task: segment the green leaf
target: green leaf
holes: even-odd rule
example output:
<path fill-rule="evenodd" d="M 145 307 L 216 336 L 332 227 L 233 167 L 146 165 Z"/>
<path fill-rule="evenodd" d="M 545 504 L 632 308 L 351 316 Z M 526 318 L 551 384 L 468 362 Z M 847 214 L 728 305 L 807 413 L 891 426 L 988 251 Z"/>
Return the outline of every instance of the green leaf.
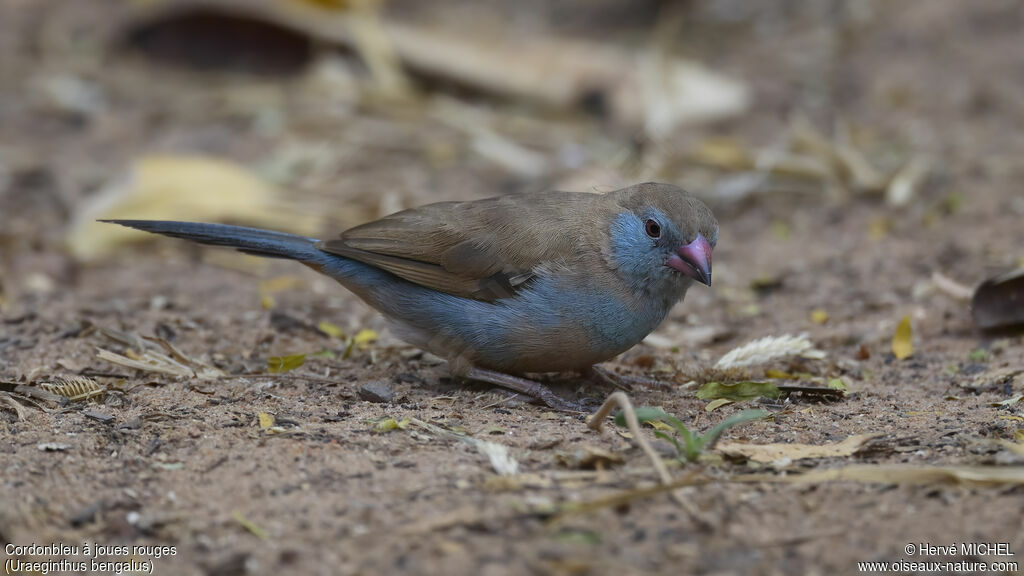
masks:
<path fill-rule="evenodd" d="M 764 397 L 775 399 L 779 397 L 781 393 L 776 385 L 770 382 L 740 381 L 741 382 L 729 383 L 709 382 L 703 385 L 697 392 L 697 398 L 705 400 L 726 399 L 738 402 Z"/>
<path fill-rule="evenodd" d="M 722 434 L 729 428 L 748 422 L 763 419 L 770 415 L 766 410 L 754 409 L 752 410 L 745 410 L 732 415 L 710 429 L 702 438 L 702 448 L 709 449 L 714 445 Z"/>
<path fill-rule="evenodd" d="M 271 373 L 280 373 L 289 371 L 297 368 L 303 365 L 306 358 L 306 354 L 296 354 L 287 356 L 273 357 L 268 358 L 268 371 Z"/>

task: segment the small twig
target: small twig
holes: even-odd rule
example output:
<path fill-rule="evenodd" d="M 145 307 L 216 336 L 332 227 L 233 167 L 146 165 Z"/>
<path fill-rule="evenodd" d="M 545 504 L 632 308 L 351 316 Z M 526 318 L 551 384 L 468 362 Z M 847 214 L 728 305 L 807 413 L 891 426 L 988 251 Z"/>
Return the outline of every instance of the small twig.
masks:
<path fill-rule="evenodd" d="M 674 500 L 696 521 L 706 528 L 714 527 L 714 523 L 703 514 L 689 501 L 684 496 L 681 489 L 667 489 L 674 483 L 664 463 L 647 441 L 642 433 L 638 419 L 627 395 L 623 392 L 618 391 L 611 394 L 600 408 L 589 418 L 587 426 L 596 431 L 600 432 L 604 421 L 617 403 L 621 408 L 629 430 L 638 444 L 650 460 L 661 481 L 661 489 L 668 490 Z M 684 482 L 683 486 L 691 485 Z"/>
<path fill-rule="evenodd" d="M 514 392 L 509 395 L 501 398 L 489 404 L 482 407 L 481 409 L 486 409 L 498 406 L 512 401 L 520 397 L 520 394 Z"/>
<path fill-rule="evenodd" d="M 627 426 L 634 439 L 651 462 L 663 485 L 671 484 L 672 479 L 664 463 L 647 441 L 641 432 L 640 425 L 630 401 L 628 397 L 624 392 L 616 391 L 609 396 L 601 407 L 588 419 L 587 426 L 593 430 L 600 432 L 604 421 L 616 405 L 620 407 L 626 420 Z"/>

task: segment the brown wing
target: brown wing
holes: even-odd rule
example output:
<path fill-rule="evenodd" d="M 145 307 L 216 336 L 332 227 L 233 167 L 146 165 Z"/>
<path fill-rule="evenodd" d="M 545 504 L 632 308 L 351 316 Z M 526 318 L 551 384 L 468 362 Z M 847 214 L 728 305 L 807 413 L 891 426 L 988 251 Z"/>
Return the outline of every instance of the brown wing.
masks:
<path fill-rule="evenodd" d="M 375 266 L 417 284 L 458 296 L 490 301 L 510 296 L 534 275 L 540 265 L 573 258 L 581 247 L 581 235 L 586 235 L 585 218 L 598 194 L 560 193 L 514 195 L 469 202 L 444 202 L 403 211 L 345 231 L 338 239 L 321 242 L 319 249 Z"/>

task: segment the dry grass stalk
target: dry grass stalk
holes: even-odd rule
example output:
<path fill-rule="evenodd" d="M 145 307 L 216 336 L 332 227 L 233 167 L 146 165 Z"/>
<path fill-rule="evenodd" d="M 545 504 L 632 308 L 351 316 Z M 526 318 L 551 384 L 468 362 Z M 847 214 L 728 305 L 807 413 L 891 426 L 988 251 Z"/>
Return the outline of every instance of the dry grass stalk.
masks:
<path fill-rule="evenodd" d="M 639 422 L 628 396 L 623 391 L 618 391 L 611 394 L 600 408 L 588 419 L 587 426 L 593 430 L 600 432 L 604 421 L 617 404 L 622 410 L 628 429 L 636 442 L 651 462 L 660 480 L 662 489 L 673 485 L 673 481 L 664 463 L 648 442 L 642 433 Z M 674 489 L 670 492 L 673 499 L 697 521 L 706 525 L 711 524 L 684 496 L 680 490 Z"/>

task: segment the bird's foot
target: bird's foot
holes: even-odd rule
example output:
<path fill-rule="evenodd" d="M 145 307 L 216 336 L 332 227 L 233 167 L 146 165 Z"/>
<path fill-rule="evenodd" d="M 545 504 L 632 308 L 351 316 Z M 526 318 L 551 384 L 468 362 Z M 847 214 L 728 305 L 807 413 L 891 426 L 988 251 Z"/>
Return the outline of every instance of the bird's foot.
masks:
<path fill-rule="evenodd" d="M 657 380 L 640 376 L 635 376 L 619 375 L 599 366 L 594 365 L 583 371 L 583 376 L 587 379 L 595 383 L 608 385 L 628 392 L 633 390 L 636 387 L 642 387 L 658 389 L 670 389 L 671 385 Z"/>
<path fill-rule="evenodd" d="M 559 397 L 548 387 L 538 382 L 524 378 L 500 372 L 471 367 L 461 374 L 464 378 L 496 385 L 531 397 L 541 401 L 549 407 L 557 411 L 578 413 L 588 411 L 583 405 L 565 400 Z"/>
<path fill-rule="evenodd" d="M 582 370 L 582 376 L 586 379 L 597 384 L 613 387 L 628 392 L 632 391 L 632 385 L 622 380 L 621 376 L 615 374 L 597 365 L 594 365 Z"/>

